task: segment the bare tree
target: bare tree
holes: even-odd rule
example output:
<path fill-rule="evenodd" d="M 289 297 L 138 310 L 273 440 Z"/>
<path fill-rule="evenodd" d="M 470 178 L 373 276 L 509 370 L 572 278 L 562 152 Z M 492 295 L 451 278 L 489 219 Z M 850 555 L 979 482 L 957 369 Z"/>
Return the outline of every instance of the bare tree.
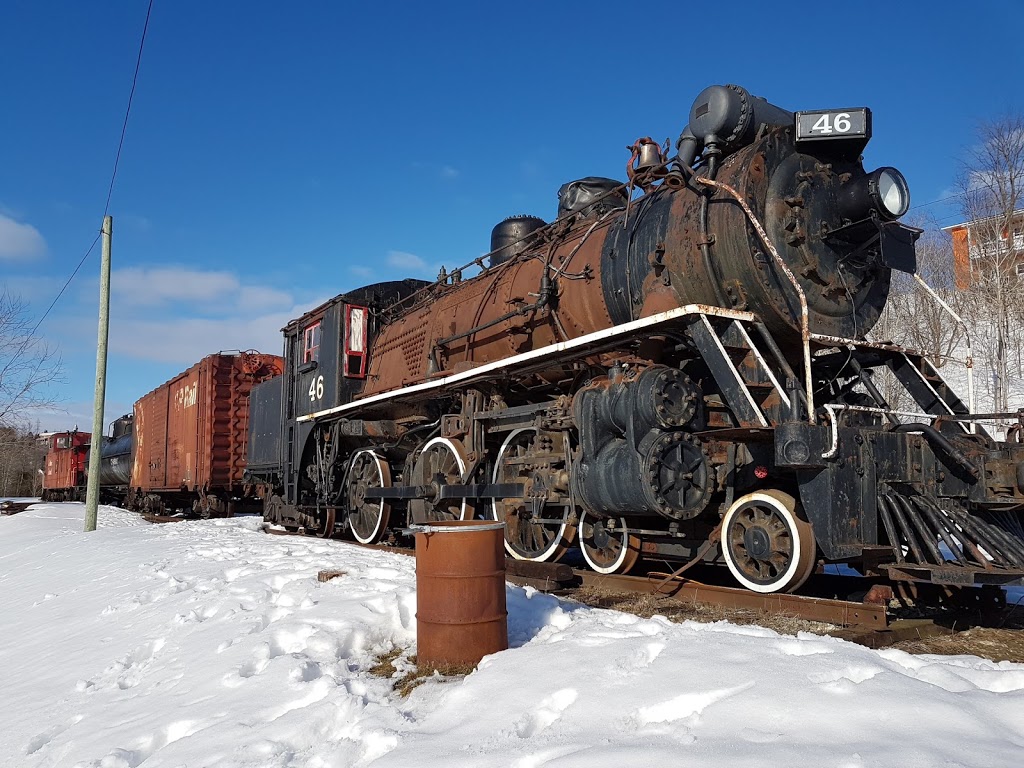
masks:
<path fill-rule="evenodd" d="M 978 351 L 983 363 L 991 365 L 993 386 L 992 392 L 995 410 L 1009 410 L 1011 361 L 1016 362 L 1016 376 L 1021 376 L 1020 347 L 1024 333 L 1024 285 L 1018 273 L 1018 266 L 1024 259 L 1024 214 L 1020 212 L 1024 194 L 1024 115 L 1011 115 L 980 124 L 977 133 L 978 143 L 964 154 L 958 181 L 962 197 L 962 212 L 968 223 L 968 244 L 970 252 L 970 286 L 967 292 L 967 309 L 980 342 Z"/>
<path fill-rule="evenodd" d="M 963 340 L 964 330 L 921 284 L 910 274 L 894 271 L 889 304 L 893 316 L 890 325 L 899 343 L 929 355 L 936 366 L 941 367 L 949 360 Z M 964 295 L 956 289 L 954 283 L 952 241 L 945 233 L 931 229 L 925 231 L 917 244 L 917 274 L 959 315 L 965 305 Z"/>
<path fill-rule="evenodd" d="M 27 305 L 18 297 L 11 294 L 4 288 L 0 293 L 0 427 L 30 424 L 31 409 L 54 405 L 55 398 L 49 386 L 60 377 L 61 363 L 59 356 L 36 335 L 36 330 L 31 321 Z"/>
<path fill-rule="evenodd" d="M 45 446 L 36 435 L 27 429 L 0 427 L 0 496 L 39 496 L 41 492 L 42 471 L 45 454 Z"/>
<path fill-rule="evenodd" d="M 965 331 L 918 281 L 910 274 L 893 271 L 889 296 L 885 309 L 869 336 L 874 340 L 894 342 L 927 355 L 938 368 L 956 356 Z M 917 244 L 917 273 L 957 314 L 962 314 L 965 302 L 963 293 L 956 290 L 954 282 L 952 242 L 946 234 L 932 227 L 927 228 Z M 910 396 L 893 375 L 883 376 L 876 383 L 889 405 L 895 408 L 910 408 L 913 404 Z M 926 221 L 912 222 L 923 228 L 930 224 Z"/>

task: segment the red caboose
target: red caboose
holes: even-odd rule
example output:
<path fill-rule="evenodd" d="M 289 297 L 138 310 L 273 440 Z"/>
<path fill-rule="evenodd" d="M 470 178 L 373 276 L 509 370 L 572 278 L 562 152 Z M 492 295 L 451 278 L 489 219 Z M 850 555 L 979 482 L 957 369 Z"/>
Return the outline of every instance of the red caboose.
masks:
<path fill-rule="evenodd" d="M 44 501 L 61 501 L 84 500 L 88 469 L 88 455 L 91 433 L 74 431 L 56 433 L 50 436 L 44 471 L 42 497 Z"/>

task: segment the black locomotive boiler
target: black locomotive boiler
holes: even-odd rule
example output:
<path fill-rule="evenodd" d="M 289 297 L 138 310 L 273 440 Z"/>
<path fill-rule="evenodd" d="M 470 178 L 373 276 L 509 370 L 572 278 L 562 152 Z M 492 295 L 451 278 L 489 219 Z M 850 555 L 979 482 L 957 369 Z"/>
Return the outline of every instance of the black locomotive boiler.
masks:
<path fill-rule="evenodd" d="M 741 584 L 758 592 L 795 591 L 822 562 L 849 562 L 865 574 L 956 585 L 1014 583 L 1024 577 L 1024 446 L 993 440 L 924 353 L 865 339 L 886 304 L 892 270 L 914 272 L 917 230 L 899 223 L 909 206 L 908 186 L 896 168 L 864 169 L 860 155 L 871 135 L 871 114 L 864 108 L 790 113 L 735 86 L 712 86 L 697 96 L 673 156 L 648 138 L 635 142 L 625 183 L 593 177 L 563 185 L 553 222 L 521 215 L 497 224 L 488 259 L 441 276 L 437 282 L 402 281 L 376 284 L 342 295 L 292 322 L 285 330 L 286 374 L 253 389 L 248 479 L 266 488 L 265 517 L 273 523 L 373 542 L 411 523 L 482 517 L 505 521 L 507 553 L 523 560 L 556 561 L 575 546 L 600 573 L 627 572 L 640 558 L 724 563 Z M 884 398 L 877 382 L 885 376 L 905 391 L 915 406 L 897 413 Z"/>

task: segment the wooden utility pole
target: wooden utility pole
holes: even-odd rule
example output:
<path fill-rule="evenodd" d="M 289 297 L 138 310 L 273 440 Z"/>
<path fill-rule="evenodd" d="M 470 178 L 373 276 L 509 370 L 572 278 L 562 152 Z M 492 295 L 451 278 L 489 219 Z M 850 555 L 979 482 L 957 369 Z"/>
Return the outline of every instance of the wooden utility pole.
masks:
<path fill-rule="evenodd" d="M 94 531 L 97 526 L 97 515 L 99 496 L 101 457 L 103 438 L 104 410 L 109 319 L 112 217 L 108 215 L 104 217 L 102 229 L 102 251 L 100 285 L 99 318 L 94 408 L 87 487 L 85 526 L 85 531 Z"/>

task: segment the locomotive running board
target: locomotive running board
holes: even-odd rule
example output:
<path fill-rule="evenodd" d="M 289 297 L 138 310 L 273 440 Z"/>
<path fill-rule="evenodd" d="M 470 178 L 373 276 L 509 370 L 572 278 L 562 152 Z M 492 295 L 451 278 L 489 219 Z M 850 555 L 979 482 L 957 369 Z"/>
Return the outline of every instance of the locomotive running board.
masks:
<path fill-rule="evenodd" d="M 708 315 L 750 322 L 757 320 L 753 313 L 698 304 L 691 304 L 616 326 L 483 365 L 451 375 L 371 396 L 334 407 L 297 417 L 296 422 L 305 422 L 357 410 L 372 405 L 475 381 L 488 375 L 512 369 L 522 369 L 525 365 L 542 363 L 554 357 L 569 354 L 571 360 L 597 352 L 612 343 L 650 334 L 651 331 L 671 324 L 675 321 L 693 316 Z"/>

